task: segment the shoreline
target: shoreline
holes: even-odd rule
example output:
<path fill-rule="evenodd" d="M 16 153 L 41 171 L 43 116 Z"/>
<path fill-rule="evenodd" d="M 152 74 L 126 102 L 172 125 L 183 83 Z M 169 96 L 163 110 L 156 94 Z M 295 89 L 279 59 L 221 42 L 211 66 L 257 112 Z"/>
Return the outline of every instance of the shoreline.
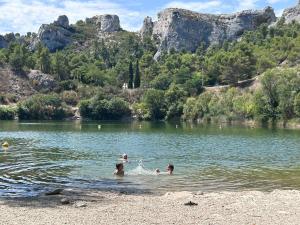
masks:
<path fill-rule="evenodd" d="M 62 195 L 31 197 L 33 198 L 0 198 L 0 209 L 2 212 L 0 219 L 0 224 L 6 224 L 10 225 L 19 224 L 50 224 L 54 225 L 67 224 L 80 224 L 84 225 L 97 224 L 128 224 L 132 225 L 151 224 L 176 224 L 180 225 L 197 224 L 211 224 L 234 225 L 247 224 L 251 225 L 256 224 L 285 224 L 294 225 L 299 224 L 300 218 L 300 191 L 292 190 L 275 190 L 269 193 L 257 191 L 223 192 L 204 193 L 202 192 L 169 192 L 162 195 L 134 194 L 119 193 L 115 192 L 71 190 L 70 190 L 63 191 Z M 60 202 L 65 198 L 71 203 L 64 205 Z M 193 206 L 184 204 L 190 202 L 198 204 Z"/>

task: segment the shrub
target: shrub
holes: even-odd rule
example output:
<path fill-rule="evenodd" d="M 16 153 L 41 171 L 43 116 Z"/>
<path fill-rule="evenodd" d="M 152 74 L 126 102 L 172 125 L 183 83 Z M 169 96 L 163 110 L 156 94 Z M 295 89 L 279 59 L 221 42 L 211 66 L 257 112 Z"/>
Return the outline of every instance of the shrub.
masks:
<path fill-rule="evenodd" d="M 136 119 L 141 120 L 146 120 L 150 119 L 150 112 L 145 103 L 135 103 L 137 104 L 133 104 L 133 114 Z"/>
<path fill-rule="evenodd" d="M 296 115 L 299 116 L 300 116 L 300 93 L 299 93 L 295 96 L 294 101 L 294 110 Z"/>
<path fill-rule="evenodd" d="M 62 102 L 62 101 L 57 94 L 49 95 L 45 95 L 39 94 L 33 96 L 22 102 L 18 105 L 18 115 L 20 119 L 35 119 L 44 120 L 57 119 L 61 119 L 65 118 L 67 114 L 67 110 L 64 106 Z"/>
<path fill-rule="evenodd" d="M 146 91 L 144 95 L 143 101 L 149 110 L 151 119 L 158 119 L 160 120 L 165 118 L 167 109 L 165 100 L 164 91 L 152 89 L 151 89 L 147 91 Z"/>
<path fill-rule="evenodd" d="M 121 98 L 117 97 L 112 98 L 111 100 L 105 99 L 99 96 L 91 100 L 84 100 L 80 102 L 80 112 L 83 117 L 95 120 L 120 120 L 131 115 L 131 111 L 129 107 L 129 104 Z"/>
<path fill-rule="evenodd" d="M 74 91 L 64 91 L 62 94 L 62 99 L 66 104 L 74 106 L 77 105 L 77 104 L 79 100 L 77 93 Z"/>
<path fill-rule="evenodd" d="M 75 81 L 71 80 L 64 80 L 66 81 L 62 81 L 59 83 L 59 87 L 63 90 L 71 91 L 72 90 L 77 90 L 77 83 Z"/>
<path fill-rule="evenodd" d="M 18 110 L 14 107 L 2 106 L 0 106 L 0 120 L 13 120 L 15 118 L 17 111 Z"/>

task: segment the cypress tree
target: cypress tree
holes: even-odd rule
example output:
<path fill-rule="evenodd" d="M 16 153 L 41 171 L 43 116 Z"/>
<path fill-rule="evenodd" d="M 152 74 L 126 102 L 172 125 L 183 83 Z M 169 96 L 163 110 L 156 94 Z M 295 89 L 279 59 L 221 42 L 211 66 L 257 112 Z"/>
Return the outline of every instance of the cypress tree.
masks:
<path fill-rule="evenodd" d="M 130 60 L 129 69 L 129 78 L 128 87 L 129 89 L 133 89 L 133 75 L 134 77 L 133 70 L 133 66 L 131 61 Z"/>
<path fill-rule="evenodd" d="M 51 62 L 50 53 L 48 49 L 49 48 L 43 48 L 42 52 L 41 50 L 39 61 L 40 61 L 40 68 L 43 73 L 50 73 L 51 67 Z"/>
<path fill-rule="evenodd" d="M 139 88 L 140 86 L 140 81 L 141 83 L 140 78 L 139 63 L 138 59 L 136 65 L 136 72 L 134 82 L 134 86 L 135 88 Z"/>

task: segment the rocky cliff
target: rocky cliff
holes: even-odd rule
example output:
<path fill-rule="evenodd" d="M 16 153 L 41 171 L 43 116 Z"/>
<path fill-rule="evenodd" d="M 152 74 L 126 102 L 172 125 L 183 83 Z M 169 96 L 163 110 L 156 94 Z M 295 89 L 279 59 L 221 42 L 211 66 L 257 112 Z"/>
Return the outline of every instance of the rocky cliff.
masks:
<path fill-rule="evenodd" d="M 272 8 L 268 7 L 263 10 L 257 10 L 255 11 L 249 10 L 229 15 L 223 15 L 201 14 L 187 10 L 170 8 L 163 11 L 158 14 L 158 21 L 152 23 L 152 20 L 148 18 L 144 20 L 144 25 L 141 31 L 142 36 L 151 34 L 152 38 L 156 41 L 159 49 L 155 57 L 158 58 L 162 51 L 168 51 L 172 49 L 179 50 L 195 51 L 202 41 L 207 45 L 219 43 L 225 40 L 236 40 L 246 31 L 255 29 L 264 23 L 269 24 L 277 20 L 275 14 Z"/>
<path fill-rule="evenodd" d="M 284 11 L 282 16 L 285 18 L 285 22 L 287 23 L 291 23 L 293 21 L 300 22 L 300 0 L 297 5 L 297 6 L 290 8 L 289 8 L 285 10 Z"/>
<path fill-rule="evenodd" d="M 8 43 L 4 37 L 5 36 L 0 35 L 0 48 L 7 48 L 8 44 Z"/>
<path fill-rule="evenodd" d="M 73 31 L 72 30 L 69 25 L 69 21 L 67 16 L 63 15 L 64 16 L 59 16 L 59 18 L 51 24 L 43 24 L 39 29 L 37 37 L 35 38 L 31 44 L 30 48 L 34 50 L 38 45 L 40 43 L 47 47 L 51 52 L 55 52 L 57 50 L 62 49 L 66 46 L 71 43 L 71 36 Z"/>
<path fill-rule="evenodd" d="M 37 38 L 34 39 L 31 45 L 31 49 L 35 49 L 39 43 L 43 44 L 44 46 L 48 47 L 51 52 L 62 49 L 73 42 L 72 36 L 77 33 L 75 28 L 69 25 L 69 20 L 67 16 L 63 15 L 64 16 L 59 16 L 59 18 L 51 24 L 45 24 L 41 26 L 38 32 Z M 116 15 L 108 15 L 104 15 L 96 16 L 90 19 L 86 19 L 86 23 L 92 23 L 95 27 L 95 32 L 102 33 L 108 33 L 117 32 L 121 30 L 119 17 Z M 0 43 L 1 45 L 1 38 Z"/>

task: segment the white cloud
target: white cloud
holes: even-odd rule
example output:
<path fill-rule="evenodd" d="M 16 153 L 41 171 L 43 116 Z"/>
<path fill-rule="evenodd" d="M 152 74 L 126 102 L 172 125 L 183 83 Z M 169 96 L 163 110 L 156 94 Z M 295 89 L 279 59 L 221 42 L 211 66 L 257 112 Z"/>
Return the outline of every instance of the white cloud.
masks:
<path fill-rule="evenodd" d="M 277 17 L 281 17 L 284 11 L 284 9 L 277 9 L 279 10 L 275 10 L 275 13 Z"/>
<path fill-rule="evenodd" d="M 279 3 L 277 2 L 282 2 L 282 0 L 267 0 L 267 3 L 272 4 Z"/>
<path fill-rule="evenodd" d="M 257 4 L 258 0 L 240 0 L 239 3 L 237 10 L 242 10 L 253 9 L 257 8 Z"/>
<path fill-rule="evenodd" d="M 188 2 L 178 1 L 174 1 L 169 3 L 164 7 L 167 8 L 182 8 L 194 11 L 201 11 L 205 10 L 212 9 L 216 10 L 217 8 L 218 7 L 222 5 L 222 3 L 221 1 L 217 1 L 197 2 Z"/>
<path fill-rule="evenodd" d="M 107 0 L 99 0 L 77 1 L 67 0 L 63 1 L 53 0 L 48 1 L 48 3 L 35 0 L 31 1 L 23 0 L 5 0 L 1 1 L 0 8 L 1 13 L 0 16 L 0 33 L 15 32 L 19 32 L 23 34 L 28 31 L 32 31 L 36 32 L 41 24 L 53 22 L 59 15 L 67 15 L 71 23 L 75 23 L 76 21 L 97 15 L 106 14 L 115 14 L 120 15 L 121 25 L 124 29 L 133 30 L 138 30 L 146 14 L 141 12 L 127 9 L 120 5 Z"/>

